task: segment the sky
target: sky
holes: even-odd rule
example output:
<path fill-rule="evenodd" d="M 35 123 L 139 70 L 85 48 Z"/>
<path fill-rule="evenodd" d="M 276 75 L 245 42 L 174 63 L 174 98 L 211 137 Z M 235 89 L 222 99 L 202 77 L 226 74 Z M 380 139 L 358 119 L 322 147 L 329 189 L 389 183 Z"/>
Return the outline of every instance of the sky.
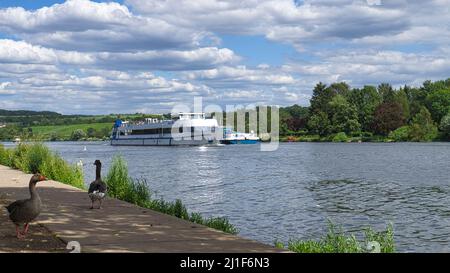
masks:
<path fill-rule="evenodd" d="M 178 104 L 192 105 L 195 97 L 202 97 L 204 105 L 250 105 L 261 104 L 286 106 L 296 104 L 307 106 L 314 86 L 319 82 L 328 84 L 343 80 L 353 87 L 387 82 L 397 87 L 405 84 L 419 87 L 425 81 L 450 78 L 450 0 L 240 0 L 139 0 L 109 1 L 72 0 L 62 1 L 22 1 L 0 0 L 0 109 L 50 110 L 66 114 L 149 113 L 169 112 Z"/>

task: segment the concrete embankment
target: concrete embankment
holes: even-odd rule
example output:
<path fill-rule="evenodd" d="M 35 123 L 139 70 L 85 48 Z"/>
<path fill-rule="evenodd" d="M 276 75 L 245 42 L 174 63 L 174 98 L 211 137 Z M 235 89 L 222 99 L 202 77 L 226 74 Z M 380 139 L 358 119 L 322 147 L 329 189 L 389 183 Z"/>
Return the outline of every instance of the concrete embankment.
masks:
<path fill-rule="evenodd" d="M 64 244 L 70 241 L 76 241 L 80 243 L 82 252 L 235 252 L 242 253 L 265 252 L 281 252 L 283 251 L 267 245 L 202 226 L 151 210 L 142 208 L 116 199 L 109 198 L 105 200 L 103 209 L 90 210 L 90 201 L 86 192 L 65 184 L 54 181 L 45 181 L 38 184 L 38 189 L 43 205 L 42 213 L 30 228 L 30 233 L 37 232 L 44 228 L 50 232 Z M 31 175 L 0 165 L 0 198 L 3 203 L 29 197 L 28 184 Z M 5 233 L 0 235 L 0 240 L 12 240 L 15 235 L 14 225 L 10 222 L 10 231 L 3 222 L 0 232 Z M 0 242 L 0 251 L 15 251 L 7 246 L 5 242 Z M 2 209 L 0 216 L 6 219 L 6 210 Z M 37 245 L 34 249 L 39 250 Z"/>

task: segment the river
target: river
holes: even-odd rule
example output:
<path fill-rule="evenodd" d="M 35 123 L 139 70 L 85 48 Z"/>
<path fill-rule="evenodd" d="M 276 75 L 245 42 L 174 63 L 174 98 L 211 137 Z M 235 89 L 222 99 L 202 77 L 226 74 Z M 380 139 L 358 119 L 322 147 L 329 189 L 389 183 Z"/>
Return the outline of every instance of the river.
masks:
<path fill-rule="evenodd" d="M 370 226 L 383 230 L 390 222 L 394 224 L 396 250 L 403 252 L 450 252 L 450 143 L 281 143 L 277 151 L 265 152 L 259 151 L 259 145 L 231 145 L 223 147 L 114 147 L 104 142 L 53 142 L 46 144 L 72 163 L 83 161 L 86 183 L 93 181 L 95 168 L 92 164 L 96 158 L 102 160 L 105 175 L 113 156 L 120 153 L 127 160 L 131 176 L 135 178 L 146 178 L 149 187 L 157 196 L 168 200 L 181 199 L 191 211 L 199 212 L 207 216 L 225 216 L 239 228 L 241 236 L 272 244 L 275 239 L 285 242 L 291 238 L 316 239 L 325 234 L 328 220 L 341 225 L 348 231 L 357 232 L 363 227 Z"/>

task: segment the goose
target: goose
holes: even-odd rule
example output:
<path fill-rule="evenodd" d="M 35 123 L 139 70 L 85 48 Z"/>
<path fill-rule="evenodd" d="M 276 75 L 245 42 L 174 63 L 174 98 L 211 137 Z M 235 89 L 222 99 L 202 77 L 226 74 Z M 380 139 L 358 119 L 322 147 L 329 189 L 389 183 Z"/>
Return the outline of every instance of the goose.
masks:
<path fill-rule="evenodd" d="M 41 181 L 47 180 L 47 178 L 41 174 L 37 173 L 32 176 L 30 180 L 29 185 L 30 198 L 28 199 L 18 200 L 6 206 L 7 212 L 8 210 L 9 217 L 16 227 L 16 235 L 18 239 L 23 239 L 26 235 L 29 227 L 29 223 L 33 221 L 41 212 L 41 201 L 38 193 L 36 190 L 36 184 Z M 22 233 L 18 227 L 24 224 L 24 229 Z"/>
<path fill-rule="evenodd" d="M 102 203 L 103 200 L 106 195 L 107 190 L 107 186 L 106 183 L 102 181 L 101 176 L 101 164 L 100 160 L 96 160 L 93 165 L 96 165 L 96 179 L 92 182 L 91 183 L 89 187 L 88 193 L 91 200 L 91 205 L 90 209 L 94 209 L 94 203 L 95 201 L 99 201 L 99 205 L 98 209 L 101 209 Z"/>

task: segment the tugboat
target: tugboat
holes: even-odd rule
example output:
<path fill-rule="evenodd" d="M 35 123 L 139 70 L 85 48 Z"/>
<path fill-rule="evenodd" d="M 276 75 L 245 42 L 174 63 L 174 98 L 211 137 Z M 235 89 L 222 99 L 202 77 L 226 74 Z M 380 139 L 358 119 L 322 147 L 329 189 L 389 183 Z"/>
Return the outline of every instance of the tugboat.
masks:
<path fill-rule="evenodd" d="M 223 140 L 220 140 L 221 144 L 256 144 L 260 142 L 260 138 L 256 136 L 256 135 L 253 130 L 249 133 L 234 132 L 231 128 L 225 127 L 224 130 L 224 135 Z"/>

